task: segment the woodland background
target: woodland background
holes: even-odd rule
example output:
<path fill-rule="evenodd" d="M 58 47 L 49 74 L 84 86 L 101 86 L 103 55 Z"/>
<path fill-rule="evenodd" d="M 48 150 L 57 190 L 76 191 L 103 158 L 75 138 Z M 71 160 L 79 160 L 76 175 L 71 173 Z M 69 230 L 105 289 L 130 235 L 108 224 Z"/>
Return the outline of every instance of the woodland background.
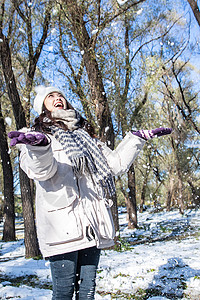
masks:
<path fill-rule="evenodd" d="M 25 235 L 26 258 L 40 255 L 38 246 L 34 220 L 34 185 L 19 167 L 17 149 L 9 147 L 7 132 L 31 125 L 36 115 L 32 108 L 35 93 L 34 88 L 39 85 L 55 85 L 63 90 L 74 107 L 93 124 L 100 139 L 105 142 L 113 149 L 128 131 L 134 129 L 146 129 L 164 126 L 173 128 L 173 135 L 149 141 L 127 174 L 116 178 L 117 196 L 112 207 L 116 230 L 119 230 L 118 213 L 118 205 L 127 206 L 128 227 L 133 229 L 137 227 L 137 208 L 141 212 L 149 205 L 154 206 L 155 210 L 179 208 L 181 215 L 187 207 L 198 208 L 200 201 L 200 152 L 200 114 L 199 81 L 200 64 L 199 60 L 200 20 L 199 1 L 189 0 L 163 0 L 159 1 L 149 0 L 106 0 L 88 1 L 82 0 L 34 1 L 0 0 L 0 151 L 1 155 L 0 174 L 0 197 L 1 217 L 4 223 L 3 232 L 3 241 L 15 241 L 15 217 L 17 212 L 23 212 Z"/>

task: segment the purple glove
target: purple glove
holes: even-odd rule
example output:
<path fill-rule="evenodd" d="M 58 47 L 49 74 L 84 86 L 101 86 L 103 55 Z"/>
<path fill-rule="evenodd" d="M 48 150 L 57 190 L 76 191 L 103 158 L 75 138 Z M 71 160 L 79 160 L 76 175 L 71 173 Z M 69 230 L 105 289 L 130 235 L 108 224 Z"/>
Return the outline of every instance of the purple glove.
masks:
<path fill-rule="evenodd" d="M 171 134 L 172 130 L 172 128 L 168 128 L 160 127 L 162 128 L 158 128 L 151 130 L 151 133 L 152 137 L 157 136 L 157 137 L 166 135 Z"/>
<path fill-rule="evenodd" d="M 168 128 L 160 127 L 162 128 L 158 128 L 150 130 L 139 130 L 131 133 L 133 133 L 133 134 L 138 136 L 146 140 L 151 139 L 155 137 L 158 137 L 166 135 L 171 134 L 172 130 L 172 128 Z"/>
<path fill-rule="evenodd" d="M 47 137 L 42 133 L 38 132 L 33 132 L 35 131 L 30 132 L 26 132 L 26 133 L 18 131 L 12 131 L 8 133 L 8 137 L 12 139 L 10 143 L 10 146 L 15 146 L 16 144 L 20 144 L 33 145 L 46 146 L 48 143 Z"/>

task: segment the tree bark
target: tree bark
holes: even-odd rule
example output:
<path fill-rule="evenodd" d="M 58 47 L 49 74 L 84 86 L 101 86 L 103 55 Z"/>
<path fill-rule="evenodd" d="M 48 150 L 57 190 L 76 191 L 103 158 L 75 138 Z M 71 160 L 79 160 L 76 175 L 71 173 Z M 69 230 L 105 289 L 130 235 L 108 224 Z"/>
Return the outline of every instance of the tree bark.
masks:
<path fill-rule="evenodd" d="M 16 123 L 17 130 L 21 129 L 21 128 L 26 126 L 25 114 L 22 106 L 21 103 L 17 89 L 14 74 L 12 68 L 12 63 L 11 56 L 8 39 L 0 32 L 0 39 L 1 37 L 2 41 L 0 44 L 0 50 L 1 60 L 3 71 L 4 77 L 6 84 L 7 89 L 9 98 L 11 102 Z"/>
<path fill-rule="evenodd" d="M 171 206 L 172 202 L 173 193 L 174 187 L 174 178 L 172 177 L 172 173 L 170 176 L 170 179 L 168 187 L 167 199 L 166 203 L 166 207 L 167 211 L 170 211 Z"/>
<path fill-rule="evenodd" d="M 197 0 L 188 0 L 188 2 L 192 10 L 197 22 L 198 22 L 199 27 L 200 25 L 200 12 L 199 8 L 197 4 Z"/>
<path fill-rule="evenodd" d="M 2 113 L 1 108 L 1 101 L 0 104 L 0 153 L 2 162 L 3 176 L 3 184 L 4 204 L 3 215 L 4 219 L 3 236 L 3 240 L 7 242 L 9 241 L 13 241 L 16 239 L 15 232 L 15 212 L 14 197 L 13 176 L 12 166 L 10 157 L 9 152 L 8 144 L 7 143 L 6 130 Z"/>
<path fill-rule="evenodd" d="M 40 254 L 39 246 L 37 238 L 35 222 L 32 196 L 32 192 L 30 180 L 21 168 L 19 168 L 20 185 L 21 189 L 21 194 L 23 213 L 24 225 L 25 229 L 24 234 L 24 238 L 26 253 L 26 258 L 35 257 L 39 256 Z"/>
<path fill-rule="evenodd" d="M 136 193 L 136 189 L 135 178 L 135 174 L 134 165 L 131 165 L 131 166 L 128 172 L 128 190 L 129 188 L 128 197 L 127 207 L 128 219 L 128 227 L 129 229 L 133 229 L 137 228 L 137 212 Z"/>
<path fill-rule="evenodd" d="M 111 208 L 111 210 L 112 214 L 115 227 L 115 231 L 118 232 L 119 232 L 119 226 L 118 215 L 118 211 L 117 200 L 116 195 L 113 200 L 113 204 Z"/>
<path fill-rule="evenodd" d="M 179 210 L 181 214 L 184 214 L 184 210 L 183 195 L 183 190 L 182 173 L 180 163 L 178 152 L 177 146 L 175 144 L 173 140 L 171 140 L 172 144 L 172 149 L 174 154 L 176 166 L 177 175 L 178 187 L 177 189 L 178 193 L 178 202 Z"/>
<path fill-rule="evenodd" d="M 178 193 L 179 191 L 178 202 L 179 210 L 181 214 L 184 214 L 184 209 L 183 194 L 183 184 L 182 179 L 180 166 L 177 166 L 178 180 Z"/>
<path fill-rule="evenodd" d="M 12 68 L 12 63 L 11 56 L 8 39 L 3 35 L 2 31 L 0 31 L 0 37 L 2 41 L 0 44 L 0 51 L 2 67 L 8 93 L 9 98 L 11 102 L 16 123 L 16 126 L 18 130 L 26 126 L 25 114 L 22 106 L 17 88 L 14 74 Z M 26 251 L 26 257 L 32 257 L 36 256 L 40 253 L 38 245 L 33 212 L 33 196 L 31 193 L 30 181 L 26 174 L 20 169 L 20 180 L 22 203 L 23 207 L 25 210 L 23 213 L 24 218 L 25 238 L 25 245 L 27 246 Z"/>
<path fill-rule="evenodd" d="M 144 179 L 141 193 L 140 209 L 140 213 L 142 213 L 144 208 L 145 202 L 145 197 L 147 185 L 149 171 L 147 168 L 144 175 Z"/>

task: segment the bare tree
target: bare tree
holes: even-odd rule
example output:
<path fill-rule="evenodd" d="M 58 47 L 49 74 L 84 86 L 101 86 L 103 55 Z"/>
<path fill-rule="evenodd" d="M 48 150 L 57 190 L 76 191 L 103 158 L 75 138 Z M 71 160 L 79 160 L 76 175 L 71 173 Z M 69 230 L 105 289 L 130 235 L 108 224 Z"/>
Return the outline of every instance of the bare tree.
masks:
<path fill-rule="evenodd" d="M 25 237 L 26 257 L 38 256 L 40 252 L 37 239 L 36 230 L 34 219 L 33 200 L 33 196 L 31 192 L 31 188 L 30 181 L 26 174 L 25 174 L 20 167 L 19 171 L 21 191 L 21 195 L 22 201 L 24 222 L 25 232 Z M 5 81 L 8 92 L 9 98 L 11 102 L 16 122 L 17 129 L 21 129 L 22 127 L 26 127 L 25 113 L 21 104 L 19 94 L 17 88 L 14 74 L 12 68 L 11 55 L 8 40 L 1 31 L 0 34 L 0 38 L 2 39 L 0 51 L 1 56 L 1 60 L 4 76 Z"/>
<path fill-rule="evenodd" d="M 12 105 L 14 115 L 17 129 L 20 129 L 27 126 L 27 121 L 29 125 L 30 117 L 30 91 L 32 87 L 36 66 L 42 50 L 45 40 L 47 37 L 48 28 L 50 20 L 50 12 L 52 7 L 52 3 L 51 1 L 47 4 L 46 9 L 43 26 L 43 33 L 34 53 L 34 50 L 32 36 L 31 17 L 31 13 L 26 2 L 25 5 L 27 15 L 24 15 L 18 3 L 15 0 L 14 4 L 17 11 L 27 26 L 29 58 L 29 64 L 25 90 L 29 100 L 28 110 L 26 110 L 27 116 L 27 120 L 26 122 L 25 112 L 20 100 L 20 98 L 12 65 L 12 58 L 9 43 L 11 36 L 12 21 L 10 24 L 7 38 L 3 33 L 4 2 L 2 3 L 1 10 L 0 38 L 2 40 L 0 48 L 1 60 L 5 82 L 9 98 Z M 22 202 L 25 231 L 25 237 L 26 257 L 38 256 L 40 253 L 37 239 L 35 223 L 33 199 L 33 186 L 25 173 L 20 168 L 19 170 Z"/>

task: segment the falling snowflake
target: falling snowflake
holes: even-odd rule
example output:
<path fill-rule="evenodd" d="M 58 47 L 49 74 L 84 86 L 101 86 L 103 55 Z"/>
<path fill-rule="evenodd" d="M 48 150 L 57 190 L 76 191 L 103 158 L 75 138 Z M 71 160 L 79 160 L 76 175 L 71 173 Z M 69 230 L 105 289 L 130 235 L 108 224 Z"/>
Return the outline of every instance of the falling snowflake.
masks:
<path fill-rule="evenodd" d="M 109 130 L 109 126 L 108 125 L 105 129 L 105 133 Z"/>
<path fill-rule="evenodd" d="M 139 15 L 142 13 L 143 9 L 142 7 L 141 9 L 136 12 L 138 16 Z"/>
<path fill-rule="evenodd" d="M 25 30 L 21 28 L 19 28 L 19 31 L 24 34 L 25 34 Z"/>
<path fill-rule="evenodd" d="M 92 29 L 91 35 L 95 35 L 98 31 L 98 29 L 94 29 L 93 31 Z"/>
<path fill-rule="evenodd" d="M 54 27 L 52 30 L 51 28 L 51 33 L 52 35 L 56 34 L 57 31 Z"/>
<path fill-rule="evenodd" d="M 118 4 L 121 5 L 122 5 L 128 1 L 126 0 L 117 0 Z"/>
<path fill-rule="evenodd" d="M 10 126 L 12 125 L 12 119 L 10 117 L 6 117 L 5 120 L 5 121 L 9 127 Z"/>

